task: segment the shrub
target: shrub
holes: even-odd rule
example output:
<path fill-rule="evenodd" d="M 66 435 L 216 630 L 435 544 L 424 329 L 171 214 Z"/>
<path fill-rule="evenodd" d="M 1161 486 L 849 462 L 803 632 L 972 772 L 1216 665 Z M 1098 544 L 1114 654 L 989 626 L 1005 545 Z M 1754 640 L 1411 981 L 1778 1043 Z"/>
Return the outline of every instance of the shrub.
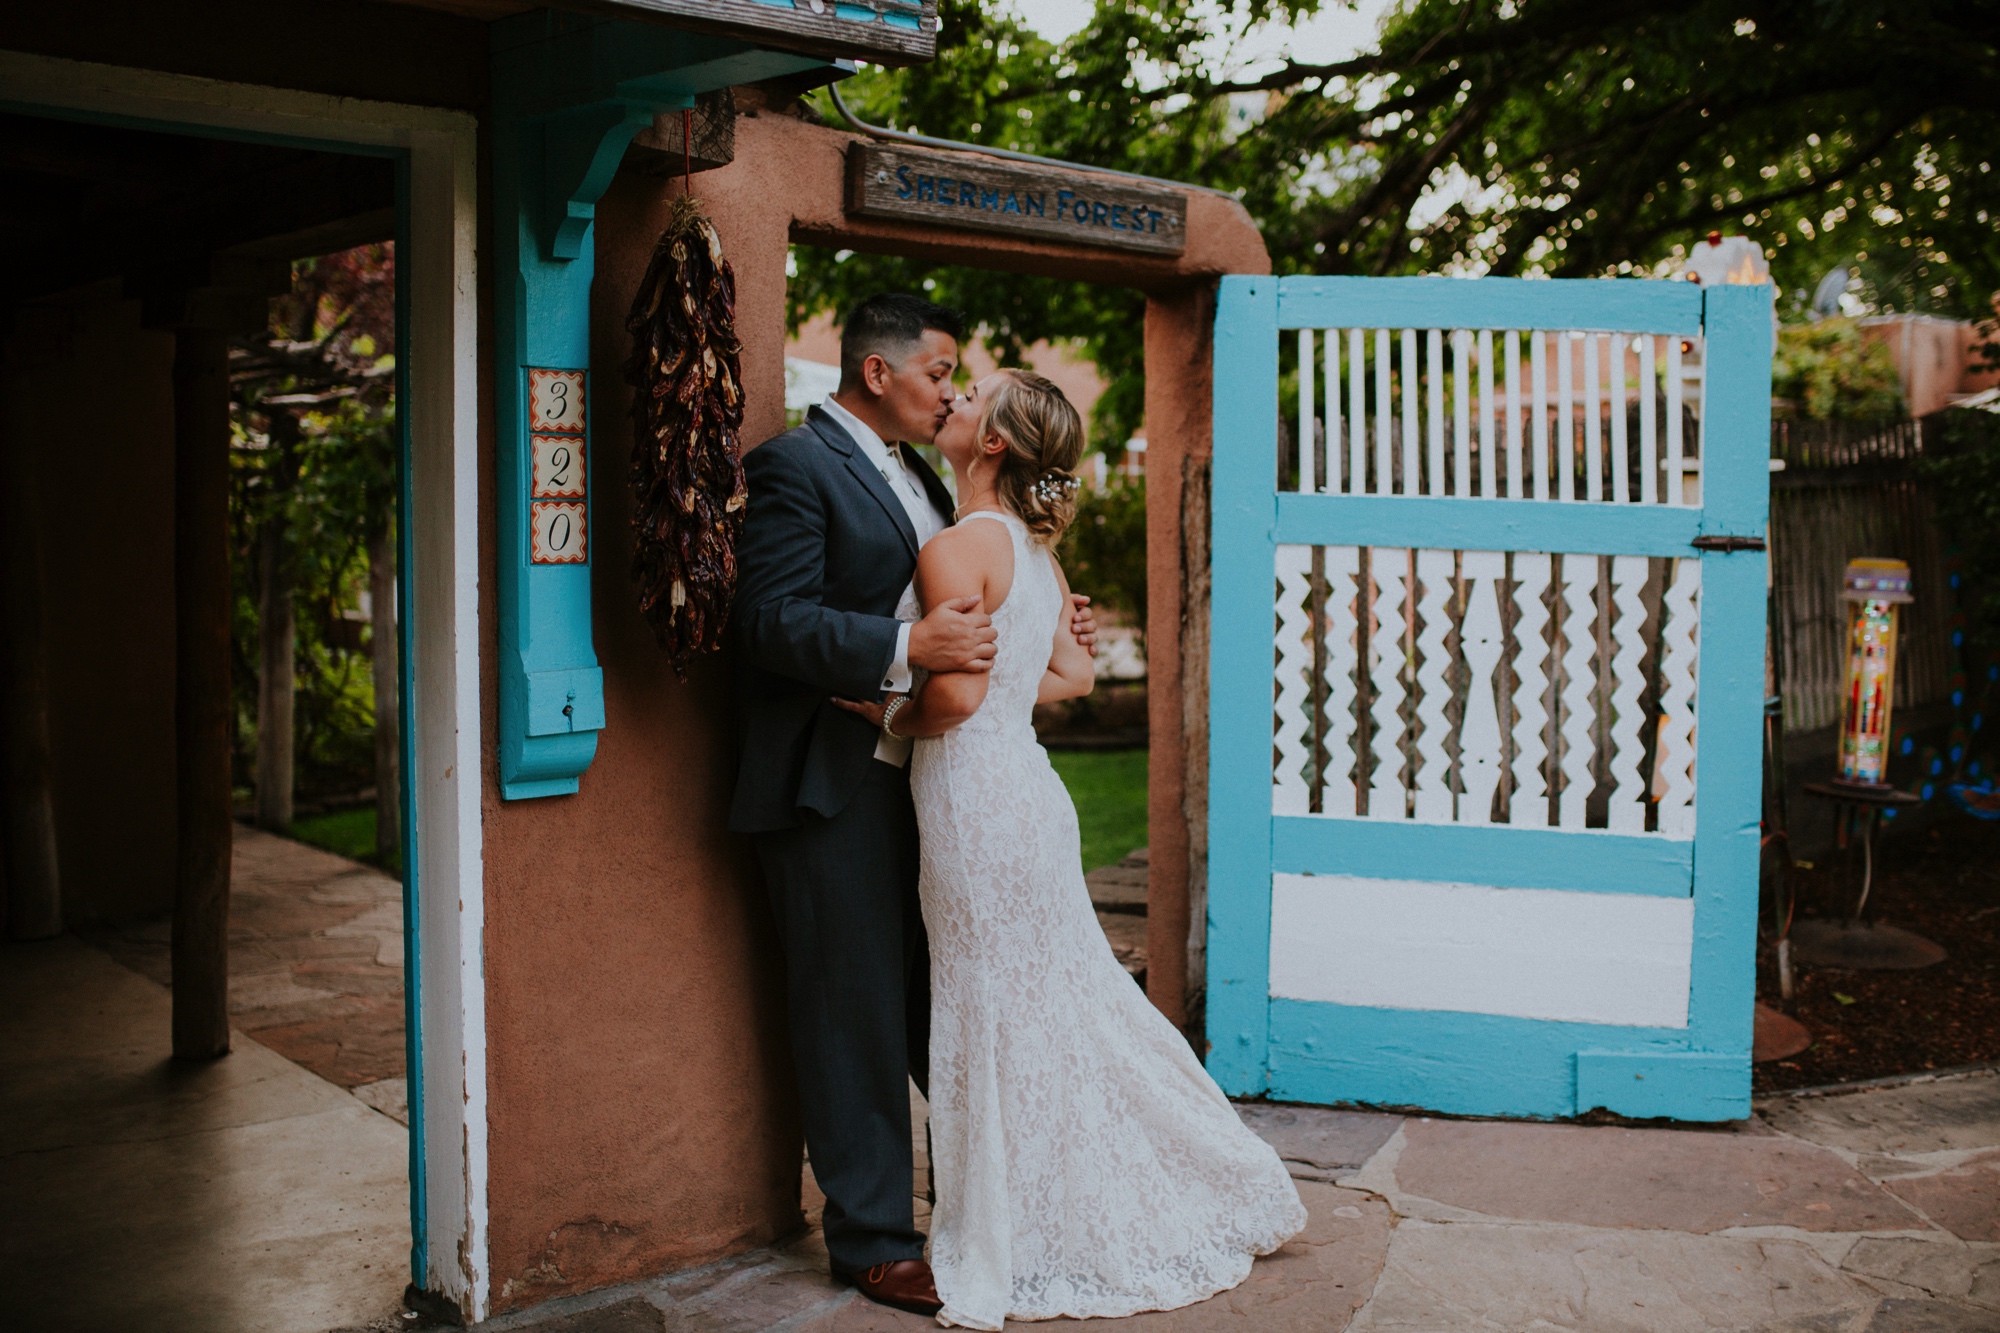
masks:
<path fill-rule="evenodd" d="M 1773 363 L 1773 395 L 1795 404 L 1799 415 L 1813 419 L 1873 420 L 1902 416 L 1904 409 L 1899 374 L 1885 344 L 1867 341 L 1851 319 L 1831 318 L 1812 323 L 1781 327 Z"/>
<path fill-rule="evenodd" d="M 1061 542 L 1061 557 L 1073 590 L 1091 595 L 1097 607 L 1121 613 L 1143 632 L 1146 624 L 1146 523 L 1144 480 L 1113 477 L 1103 487 L 1086 485 L 1079 498 L 1077 516 Z"/>

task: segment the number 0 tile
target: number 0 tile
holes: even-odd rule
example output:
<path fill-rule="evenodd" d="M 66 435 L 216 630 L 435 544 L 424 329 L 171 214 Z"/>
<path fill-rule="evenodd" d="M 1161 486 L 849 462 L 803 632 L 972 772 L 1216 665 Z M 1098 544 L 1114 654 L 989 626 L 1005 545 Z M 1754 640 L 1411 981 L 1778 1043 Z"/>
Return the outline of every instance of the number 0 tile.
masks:
<path fill-rule="evenodd" d="M 531 562 L 535 564 L 583 563 L 586 559 L 586 506 L 578 501 L 537 502 L 531 505 Z"/>

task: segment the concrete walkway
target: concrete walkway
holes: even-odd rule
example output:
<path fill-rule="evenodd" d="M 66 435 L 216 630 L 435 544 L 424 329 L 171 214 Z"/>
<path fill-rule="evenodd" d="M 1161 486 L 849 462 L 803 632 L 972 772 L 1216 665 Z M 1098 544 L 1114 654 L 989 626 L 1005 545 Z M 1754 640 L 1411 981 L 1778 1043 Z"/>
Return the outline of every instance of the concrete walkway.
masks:
<path fill-rule="evenodd" d="M 237 1031 L 229 1057 L 194 1065 L 169 1060 L 170 997 L 167 990 L 72 937 L 0 949 L 0 1327 L 56 1333 L 316 1333 L 335 1326 L 395 1318 L 409 1265 L 405 1130 L 350 1094 Z"/>
<path fill-rule="evenodd" d="M 1706 1130 L 1463 1121 L 1265 1105 L 1243 1106 L 1244 1118 L 1287 1158 L 1312 1217 L 1306 1233 L 1258 1265 L 1244 1285 L 1195 1308 L 1091 1325 L 1140 1333 L 1217 1329 L 1374 1333 L 1715 1333 L 1992 1333 L 2000 1328 L 2000 1074 L 1986 1071 L 1764 1103 L 1750 1122 Z M 818 1231 L 813 1228 L 791 1245 L 493 1321 L 483 1329 L 548 1333 L 734 1333 L 752 1330 L 840 1333 L 933 1327 L 930 1321 L 879 1308 L 829 1282 Z"/>

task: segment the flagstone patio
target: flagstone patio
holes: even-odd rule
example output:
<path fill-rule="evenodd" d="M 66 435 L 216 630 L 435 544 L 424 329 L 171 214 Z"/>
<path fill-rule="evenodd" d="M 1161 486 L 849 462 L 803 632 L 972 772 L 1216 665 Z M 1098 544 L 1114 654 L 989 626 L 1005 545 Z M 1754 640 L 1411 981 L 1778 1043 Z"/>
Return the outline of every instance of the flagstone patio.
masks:
<path fill-rule="evenodd" d="M 1710 1128 L 1474 1121 L 1255 1103 L 1239 1111 L 1288 1163 L 1312 1217 L 1307 1230 L 1231 1291 L 1195 1307 L 1096 1325 L 1149 1332 L 1216 1329 L 1374 1333 L 1712 1333 L 1989 1333 L 2000 1328 L 2000 1071 L 1984 1068 L 1761 1100 L 1751 1121 Z M 0 1230 L 0 1271 L 37 1296 L 37 1328 L 437 1328 L 396 1311 L 405 1245 L 400 1110 L 400 890 L 366 867 L 268 835 L 238 830 L 232 972 L 237 1055 L 188 1071 L 164 1061 L 166 998 L 164 933 L 144 928 L 6 949 L 1 1176 L 19 1224 Z M 741 1330 L 917 1330 L 933 1323 L 874 1306 L 828 1279 L 809 1164 L 802 1176 L 806 1228 L 787 1244 L 489 1321 L 491 1333 L 718 1333 Z M 1144 872 L 1137 859 L 1092 875 L 1093 898 L 1129 969 L 1143 969 Z M 923 1104 L 913 1091 L 913 1191 L 926 1226 Z"/>

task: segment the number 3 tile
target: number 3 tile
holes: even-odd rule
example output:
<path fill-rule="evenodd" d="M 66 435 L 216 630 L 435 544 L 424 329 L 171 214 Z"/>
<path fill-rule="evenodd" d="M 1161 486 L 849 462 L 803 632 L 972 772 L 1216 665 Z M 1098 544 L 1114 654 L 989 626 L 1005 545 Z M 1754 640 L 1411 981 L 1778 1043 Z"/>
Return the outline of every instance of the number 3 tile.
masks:
<path fill-rule="evenodd" d="M 582 434 L 585 429 L 585 372 L 581 370 L 566 370 L 531 368 L 529 372 L 529 428 L 531 433 Z"/>

